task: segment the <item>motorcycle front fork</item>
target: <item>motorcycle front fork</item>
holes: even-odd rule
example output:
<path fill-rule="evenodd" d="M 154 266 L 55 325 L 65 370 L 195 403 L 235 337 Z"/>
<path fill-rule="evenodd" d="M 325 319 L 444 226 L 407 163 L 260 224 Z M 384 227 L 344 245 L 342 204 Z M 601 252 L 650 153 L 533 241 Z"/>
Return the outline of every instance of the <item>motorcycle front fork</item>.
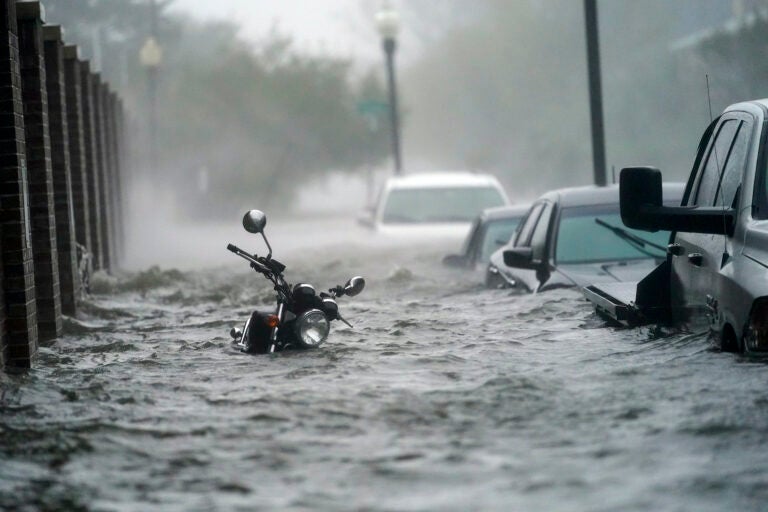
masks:
<path fill-rule="evenodd" d="M 268 350 L 268 353 L 274 353 L 276 347 L 278 332 L 282 323 L 284 319 L 284 311 L 285 305 L 283 301 L 279 301 L 277 308 L 276 315 L 278 319 L 278 325 L 271 329 L 270 338 L 270 342 Z"/>

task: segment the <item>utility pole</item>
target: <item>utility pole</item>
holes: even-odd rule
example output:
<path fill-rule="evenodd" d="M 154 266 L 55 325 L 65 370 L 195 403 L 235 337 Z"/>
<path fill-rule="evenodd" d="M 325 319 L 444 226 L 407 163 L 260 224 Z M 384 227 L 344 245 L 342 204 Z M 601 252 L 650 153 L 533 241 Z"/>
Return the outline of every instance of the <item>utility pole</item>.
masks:
<path fill-rule="evenodd" d="M 595 185 L 606 186 L 606 166 L 602 96 L 597 6 L 595 0 L 584 0 L 588 72 L 593 160 L 594 178 Z"/>

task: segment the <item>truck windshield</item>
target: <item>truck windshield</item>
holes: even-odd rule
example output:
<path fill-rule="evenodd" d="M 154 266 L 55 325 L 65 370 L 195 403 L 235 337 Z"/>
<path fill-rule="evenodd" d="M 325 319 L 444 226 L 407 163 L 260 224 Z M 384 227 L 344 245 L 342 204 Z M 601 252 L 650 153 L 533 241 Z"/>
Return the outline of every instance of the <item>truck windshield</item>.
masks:
<path fill-rule="evenodd" d="M 653 233 L 631 229 L 623 226 L 617 206 L 606 207 L 583 207 L 565 208 L 562 213 L 557 237 L 556 260 L 558 264 L 581 263 L 592 263 L 621 260 L 646 259 L 652 256 L 664 259 L 665 253 L 649 245 L 643 248 L 629 242 L 609 229 L 597 223 L 596 218 L 610 225 L 621 228 L 629 234 L 634 234 L 641 238 L 659 246 L 665 247 L 669 240 L 669 231 L 660 231 Z"/>
<path fill-rule="evenodd" d="M 382 219 L 383 223 L 459 222 L 469 222 L 484 209 L 504 205 L 505 201 L 499 191 L 492 187 L 447 187 L 443 188 L 415 188 L 393 189 L 389 194 L 383 212 Z"/>

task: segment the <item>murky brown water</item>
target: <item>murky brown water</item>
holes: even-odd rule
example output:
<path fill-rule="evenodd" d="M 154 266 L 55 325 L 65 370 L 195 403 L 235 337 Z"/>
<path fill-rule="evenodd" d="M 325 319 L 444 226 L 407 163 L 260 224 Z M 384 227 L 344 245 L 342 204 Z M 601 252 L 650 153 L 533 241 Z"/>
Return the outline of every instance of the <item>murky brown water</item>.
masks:
<path fill-rule="evenodd" d="M 437 267 L 443 248 L 360 248 L 352 244 L 311 249 L 297 243 L 287 254 L 274 240 L 275 255 L 289 265 L 287 276 L 326 288 L 359 273 L 366 276 L 369 285 L 360 297 L 340 300 L 342 311 L 356 328 L 336 325 L 323 349 L 266 356 L 246 356 L 230 348 L 228 329 L 244 320 L 253 305 L 269 304 L 272 292 L 265 282 L 224 249 L 229 239 L 220 240 L 221 262 L 232 266 L 203 271 L 148 271 L 101 284 L 102 294 L 94 296 L 77 320 L 67 320 L 67 336 L 42 350 L 37 367 L 25 376 L 0 376 L 0 508 L 7 510 L 548 510 L 560 511 L 665 510 L 764 510 L 768 499 L 768 376 L 765 364 L 713 351 L 704 335 L 651 329 L 621 330 L 605 327 L 576 291 L 564 291 L 519 297 L 502 290 L 484 290 L 471 279 Z M 250 247 L 262 251 L 255 238 Z"/>

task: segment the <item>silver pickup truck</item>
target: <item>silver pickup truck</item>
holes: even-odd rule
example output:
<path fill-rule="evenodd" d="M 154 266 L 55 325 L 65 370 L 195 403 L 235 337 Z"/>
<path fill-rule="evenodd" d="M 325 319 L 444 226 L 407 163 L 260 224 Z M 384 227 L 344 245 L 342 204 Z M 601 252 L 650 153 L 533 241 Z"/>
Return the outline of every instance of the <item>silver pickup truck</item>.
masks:
<path fill-rule="evenodd" d="M 588 286 L 582 290 L 601 316 L 628 326 L 650 323 L 677 323 L 693 328 L 706 324 L 723 350 L 753 353 L 768 352 L 768 193 L 766 141 L 768 137 L 768 99 L 734 104 L 708 126 L 702 137 L 680 207 L 664 206 L 662 199 L 661 174 L 658 169 L 647 167 L 623 168 L 620 178 L 621 221 L 628 227 L 648 231 L 671 230 L 666 260 L 639 282 Z"/>

